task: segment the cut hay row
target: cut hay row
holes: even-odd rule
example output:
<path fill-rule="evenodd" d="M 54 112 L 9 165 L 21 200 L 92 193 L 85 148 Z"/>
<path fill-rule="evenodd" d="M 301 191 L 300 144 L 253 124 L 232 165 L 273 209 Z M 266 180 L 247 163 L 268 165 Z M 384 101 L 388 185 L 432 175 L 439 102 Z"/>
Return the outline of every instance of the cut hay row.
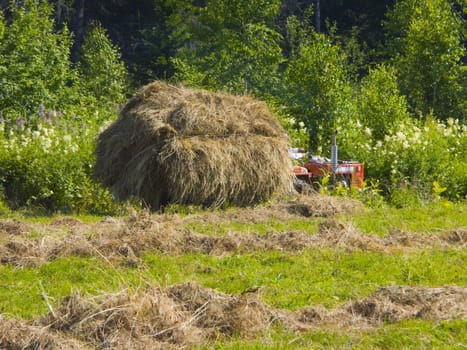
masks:
<path fill-rule="evenodd" d="M 363 209 L 362 203 L 356 200 L 325 195 L 317 194 L 311 195 L 302 195 L 288 196 L 289 199 L 280 201 L 266 205 L 262 205 L 244 210 L 238 209 L 223 211 L 204 212 L 198 215 L 192 215 L 184 219 L 185 222 L 208 223 L 213 224 L 234 221 L 244 223 L 262 223 L 274 220 L 286 221 L 298 217 L 328 218 L 341 213 L 352 213 Z"/>
<path fill-rule="evenodd" d="M 96 153 L 95 177 L 112 190 L 117 198 L 125 200 L 134 196 L 141 198 L 150 208 L 157 209 L 170 203 L 193 204 L 214 207 L 227 203 L 240 206 L 248 206 L 270 199 L 273 194 L 284 193 L 291 190 L 291 165 L 288 153 L 288 142 L 287 137 L 276 116 L 271 113 L 265 104 L 246 96 L 236 96 L 174 86 L 161 82 L 155 82 L 144 87 L 127 103 L 118 119 L 99 136 Z"/>
<path fill-rule="evenodd" d="M 126 290 L 119 293 L 101 295 L 96 297 L 84 297 L 76 293 L 63 300 L 57 308 L 44 317 L 29 322 L 15 321 L 0 315 L 0 348 L 71 349 L 97 348 L 104 349 L 184 349 L 211 341 L 228 338 L 235 335 L 245 339 L 253 339 L 268 331 L 272 325 L 281 325 L 291 331 L 338 329 L 342 331 L 358 331 L 371 329 L 380 325 L 410 319 L 420 319 L 438 321 L 444 320 L 463 319 L 467 318 L 467 289 L 458 287 L 440 287 L 436 288 L 396 286 L 382 287 L 369 297 L 343 305 L 331 311 L 319 306 L 310 307 L 296 311 L 287 311 L 270 308 L 262 302 L 258 294 L 247 292 L 236 295 L 226 294 L 191 283 L 185 283 L 164 288 L 158 287 L 149 287 L 132 292 Z"/>
<path fill-rule="evenodd" d="M 122 260 L 131 265 L 138 265 L 143 254 L 149 252 L 179 255 L 189 253 L 199 253 L 218 256 L 239 252 L 252 253 L 271 250 L 297 252 L 310 248 L 328 248 L 349 251 L 367 251 L 389 253 L 400 251 L 408 252 L 437 247 L 463 249 L 467 243 L 467 230 L 461 228 L 440 234 L 417 234 L 400 231 L 395 231 L 382 238 L 374 235 L 362 234 L 351 224 L 344 224 L 333 218 L 328 219 L 319 225 L 318 232 L 312 235 L 308 233 L 298 231 L 280 232 L 271 232 L 263 234 L 232 232 L 222 236 L 211 236 L 195 233 L 184 227 L 184 221 L 176 216 L 171 218 L 152 215 L 145 211 L 120 220 L 107 220 L 94 224 L 81 224 L 73 220 L 67 223 L 68 233 L 64 233 L 62 224 L 53 223 L 41 228 L 47 235 L 34 234 L 36 238 L 30 239 L 27 226 L 16 226 L 15 222 L 0 221 L 0 263 L 19 266 L 36 266 L 60 257 L 71 256 L 93 256 L 110 260 Z M 50 233 L 56 229 L 55 235 Z"/>

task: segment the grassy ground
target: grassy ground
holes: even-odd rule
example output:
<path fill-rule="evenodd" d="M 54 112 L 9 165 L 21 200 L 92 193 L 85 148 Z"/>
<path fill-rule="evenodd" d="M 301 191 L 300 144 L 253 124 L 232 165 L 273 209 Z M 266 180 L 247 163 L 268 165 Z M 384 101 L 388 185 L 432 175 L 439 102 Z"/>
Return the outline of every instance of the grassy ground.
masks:
<path fill-rule="evenodd" d="M 360 300 L 373 294 L 382 286 L 421 286 L 425 287 L 452 286 L 467 287 L 466 250 L 465 243 L 460 245 L 428 247 L 424 246 L 414 249 L 406 249 L 402 246 L 383 251 L 368 249 L 346 249 L 341 246 L 309 247 L 295 251 L 273 250 L 245 251 L 233 249 L 223 254 L 208 254 L 201 252 L 176 253 L 147 249 L 141 253 L 136 264 L 107 255 L 73 254 L 69 256 L 59 256 L 31 266 L 19 266 L 4 262 L 0 267 L 0 313 L 8 317 L 33 321 L 53 310 L 64 298 L 77 291 L 84 295 L 98 295 L 125 290 L 138 290 L 146 285 L 167 287 L 184 282 L 193 281 L 204 287 L 238 296 L 252 288 L 268 307 L 293 311 L 312 306 L 319 306 L 332 310 L 352 301 Z M 378 348 L 387 349 L 400 348 L 423 349 L 465 349 L 467 345 L 467 320 L 461 317 L 450 320 L 438 320 L 414 318 L 388 323 L 369 329 L 335 329 L 331 327 L 295 332 L 277 325 L 256 335 L 256 339 L 245 339 L 235 336 L 221 337 L 208 345 L 193 345 L 199 349 L 329 349 Z M 407 231 L 414 235 L 425 236 L 431 234 L 440 235 L 450 230 L 462 230 L 464 236 L 467 225 L 467 204 L 461 203 L 454 205 L 441 204 L 409 209 L 381 208 L 365 208 L 353 213 L 339 213 L 334 216 L 344 225 L 352 225 L 366 236 L 384 237 L 396 230 Z M 193 216 L 187 215 L 177 219 L 178 229 L 208 237 L 222 237 L 230 234 L 263 236 L 269 233 L 299 232 L 312 236 L 316 235 L 325 218 L 290 216 L 251 219 L 247 214 L 229 215 L 206 213 L 200 212 Z M 55 219 L 41 217 L 25 219 L 15 214 L 15 220 L 33 225 L 25 239 L 38 240 L 45 230 L 42 225 L 50 224 Z M 6 250 L 16 237 L 0 230 L 0 242 Z M 100 218 L 80 218 L 84 225 L 98 225 Z M 59 236 L 66 237 L 78 229 L 65 227 Z"/>

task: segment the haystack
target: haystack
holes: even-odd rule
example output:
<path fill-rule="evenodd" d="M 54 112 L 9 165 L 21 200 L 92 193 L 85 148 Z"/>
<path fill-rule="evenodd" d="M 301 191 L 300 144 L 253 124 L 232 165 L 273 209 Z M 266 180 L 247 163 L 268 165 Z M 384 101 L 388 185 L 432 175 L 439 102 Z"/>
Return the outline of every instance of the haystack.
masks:
<path fill-rule="evenodd" d="M 162 82 L 155 82 L 142 88 L 125 106 L 118 119 L 99 136 L 96 151 L 97 158 L 95 169 L 96 178 L 112 190 L 117 199 L 125 200 L 133 196 L 143 199 L 154 210 L 170 203 L 191 204 L 213 207 L 228 203 L 240 206 L 252 205 L 270 198 L 273 194 L 289 190 L 291 181 L 287 137 L 277 118 L 271 113 L 265 104 L 246 96 L 239 97 L 226 94 L 173 86 Z"/>

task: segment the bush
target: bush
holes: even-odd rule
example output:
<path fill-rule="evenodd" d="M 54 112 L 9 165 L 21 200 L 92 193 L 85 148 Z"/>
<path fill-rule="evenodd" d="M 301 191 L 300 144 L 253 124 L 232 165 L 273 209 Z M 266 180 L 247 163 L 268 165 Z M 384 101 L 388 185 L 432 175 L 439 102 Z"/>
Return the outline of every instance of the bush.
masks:
<path fill-rule="evenodd" d="M 373 141 L 371 130 L 362 130 L 358 128 L 342 128 L 339 141 L 346 154 L 365 163 L 366 176 L 380 181 L 386 193 L 395 198 L 401 197 L 402 192 L 411 192 L 416 188 L 419 198 L 430 198 L 434 193 L 434 183 L 446 188 L 440 195 L 452 200 L 465 199 L 467 195 L 467 177 L 465 171 L 467 164 L 466 150 L 467 146 L 467 126 L 461 124 L 456 120 L 448 119 L 446 123 L 437 120 L 429 116 L 426 121 L 407 120 L 391 130 L 384 136 L 384 140 Z"/>
<path fill-rule="evenodd" d="M 46 104 L 55 108 L 61 108 L 70 101 L 73 95 L 71 84 L 76 78 L 69 59 L 71 45 L 72 45 L 70 33 L 65 28 L 61 31 L 55 31 L 52 16 L 52 8 L 45 3 L 34 0 L 27 0 L 25 6 L 12 6 L 12 21 L 6 27 L 1 16 L 0 33 L 0 57 L 0 111 L 5 116 L 21 114 L 25 115 L 31 113 L 41 104 Z"/>
<path fill-rule="evenodd" d="M 26 206 L 39 207 L 48 211 L 79 212 L 85 212 L 97 214 L 107 214 L 116 212 L 119 208 L 109 193 L 93 181 L 92 177 L 94 161 L 94 147 L 96 136 L 99 130 L 97 126 L 83 123 L 83 118 L 71 116 L 68 119 L 59 112 L 53 111 L 46 112 L 42 106 L 38 114 L 30 117 L 26 120 L 20 117 L 13 125 L 4 120 L 0 121 L 0 184 L 3 188 L 5 199 L 11 208 L 16 208 Z"/>

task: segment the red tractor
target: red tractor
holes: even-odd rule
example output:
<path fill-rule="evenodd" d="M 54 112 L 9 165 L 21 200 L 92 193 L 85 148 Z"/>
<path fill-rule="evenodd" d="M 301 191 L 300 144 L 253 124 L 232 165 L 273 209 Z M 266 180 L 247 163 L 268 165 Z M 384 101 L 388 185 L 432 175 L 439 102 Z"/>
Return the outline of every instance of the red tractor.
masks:
<path fill-rule="evenodd" d="M 330 175 L 333 184 L 340 184 L 349 188 L 353 187 L 362 190 L 364 178 L 364 164 L 356 161 L 346 161 L 338 160 L 337 155 L 337 146 L 334 134 L 331 152 L 331 159 L 317 156 L 309 155 L 304 149 L 298 148 L 294 148 L 290 150 L 290 154 L 293 159 L 300 162 L 300 165 L 295 165 L 293 169 L 294 174 L 297 180 L 295 186 L 299 191 L 304 187 L 305 183 L 309 185 L 313 185 L 317 183 L 322 183 L 322 180 L 325 175 Z"/>

